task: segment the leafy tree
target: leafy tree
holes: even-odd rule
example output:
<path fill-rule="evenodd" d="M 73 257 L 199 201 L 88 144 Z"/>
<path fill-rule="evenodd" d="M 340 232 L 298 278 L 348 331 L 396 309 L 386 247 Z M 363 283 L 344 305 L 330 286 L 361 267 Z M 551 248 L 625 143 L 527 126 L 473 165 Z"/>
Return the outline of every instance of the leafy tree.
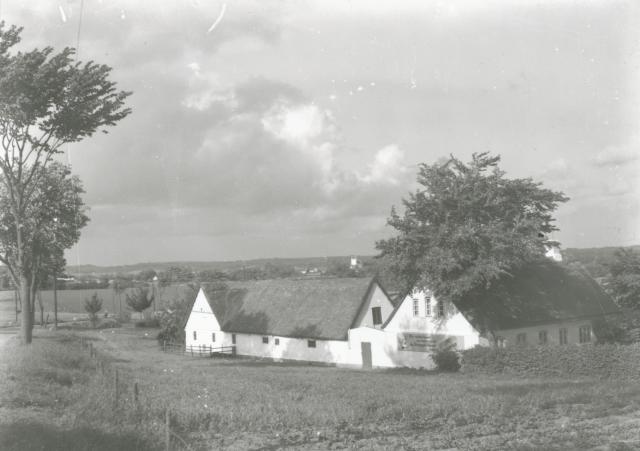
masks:
<path fill-rule="evenodd" d="M 156 271 L 152 269 L 147 269 L 139 272 L 137 276 L 138 279 L 144 281 L 152 281 L 157 275 Z"/>
<path fill-rule="evenodd" d="M 51 278 L 62 273 L 65 267 L 64 250 L 70 247 L 78 241 L 81 229 L 88 221 L 81 196 L 84 192 L 80 180 L 71 174 L 68 167 L 59 163 L 53 163 L 43 169 L 34 188 L 34 199 L 25 211 L 26 215 L 22 223 L 23 236 L 27 236 L 31 239 L 23 244 L 23 257 L 28 270 L 30 309 L 33 321 L 35 310 L 36 292 Z M 9 261 L 18 251 L 17 235 L 14 218 L 11 212 L 11 196 L 4 185 L 0 184 L 0 255 L 6 256 Z M 15 276 L 13 268 L 9 267 L 10 273 Z M 41 307 L 41 324 L 43 319 Z"/>
<path fill-rule="evenodd" d="M 433 290 L 435 296 L 455 302 L 473 290 L 488 288 L 493 282 L 528 262 L 544 257 L 546 245 L 553 244 L 544 237 L 556 229 L 552 215 L 559 203 L 569 200 L 562 193 L 545 189 L 531 179 L 508 179 L 498 165 L 501 157 L 484 153 L 474 154 L 471 161 L 466 164 L 452 156 L 445 164 L 420 164 L 417 180 L 420 188 L 403 201 L 405 212 L 400 216 L 393 207 L 388 222 L 398 232 L 397 236 L 375 243 L 383 258 L 388 259 L 391 269 L 403 289 L 417 288 Z"/>
<path fill-rule="evenodd" d="M 32 304 L 31 299 L 34 256 L 29 254 L 35 239 L 30 213 L 38 199 L 38 188 L 46 174 L 46 169 L 65 143 L 78 142 L 109 126 L 113 126 L 131 112 L 123 104 L 129 93 L 116 90 L 115 83 L 109 81 L 110 67 L 89 62 L 83 63 L 73 61 L 74 49 L 66 48 L 57 53 L 50 47 L 24 52 L 9 52 L 20 40 L 21 27 L 5 27 L 4 22 L 0 22 L 0 165 L 1 183 L 9 199 L 7 210 L 12 222 L 10 243 L 16 243 L 11 252 L 1 255 L 0 259 L 10 270 L 19 290 L 22 305 L 21 334 L 23 343 L 28 344 L 32 342 Z"/>
<path fill-rule="evenodd" d="M 95 328 L 98 320 L 98 313 L 102 308 L 102 299 L 98 297 L 97 293 L 94 293 L 90 298 L 86 298 L 84 303 L 84 307 L 88 314 L 93 327 Z"/>
<path fill-rule="evenodd" d="M 129 308 L 139 313 L 141 313 L 152 305 L 154 300 L 154 295 L 148 288 L 138 287 L 131 292 L 126 294 L 126 303 Z"/>
<path fill-rule="evenodd" d="M 196 277 L 198 281 L 203 283 L 220 281 L 228 279 L 227 273 L 217 270 L 211 269 L 207 269 L 198 272 Z"/>
<path fill-rule="evenodd" d="M 160 331 L 157 337 L 158 341 L 162 344 L 163 342 L 178 343 L 184 343 L 184 325 L 190 311 L 191 303 L 184 299 L 171 301 L 166 309 L 162 310 L 159 315 Z"/>
<path fill-rule="evenodd" d="M 606 279 L 606 288 L 619 306 L 636 310 L 640 310 L 640 252 L 632 248 L 621 248 L 615 251 L 613 262 L 608 265 L 610 274 Z"/>

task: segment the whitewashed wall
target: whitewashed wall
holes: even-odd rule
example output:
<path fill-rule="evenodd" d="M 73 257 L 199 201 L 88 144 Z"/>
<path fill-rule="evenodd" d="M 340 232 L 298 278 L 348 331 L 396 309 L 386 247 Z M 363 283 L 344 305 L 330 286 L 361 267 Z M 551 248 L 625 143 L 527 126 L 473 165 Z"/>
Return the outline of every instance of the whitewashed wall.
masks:
<path fill-rule="evenodd" d="M 220 325 L 205 297 L 204 293 L 201 289 L 197 295 L 190 315 L 185 326 L 185 344 L 187 349 L 203 347 L 216 347 L 221 346 L 221 341 L 223 338 L 223 334 L 220 330 Z M 216 342 L 212 340 L 212 333 L 215 333 Z M 194 332 L 197 334 L 194 339 Z"/>
<path fill-rule="evenodd" d="M 403 332 L 410 332 L 458 337 L 458 349 L 468 349 L 480 344 L 480 337 L 478 332 L 452 304 L 445 305 L 446 316 L 440 319 L 437 314 L 438 310 L 437 300 L 431 295 L 431 315 L 427 316 L 425 305 L 425 294 L 422 290 L 407 295 L 391 320 L 385 327 L 385 331 L 398 333 Z M 413 305 L 413 299 L 418 299 L 418 316 L 414 316 Z"/>
<path fill-rule="evenodd" d="M 559 345 L 559 332 L 561 328 L 566 328 L 568 344 L 579 344 L 579 328 L 582 326 L 591 326 L 591 320 L 583 320 L 579 321 L 568 321 L 552 324 L 547 324 L 538 326 L 496 331 L 495 336 L 504 338 L 504 342 L 505 346 L 513 346 L 517 344 L 517 334 L 526 333 L 526 345 L 538 345 L 539 331 L 547 331 L 547 339 L 549 345 Z M 590 341 L 594 342 L 595 338 L 592 332 Z"/>
<path fill-rule="evenodd" d="M 381 328 L 382 324 L 375 327 L 373 323 L 372 307 L 381 307 L 382 323 L 384 323 L 394 309 L 393 305 L 378 284 L 376 284 L 361 309 L 354 323 L 356 328 L 364 326 Z"/>

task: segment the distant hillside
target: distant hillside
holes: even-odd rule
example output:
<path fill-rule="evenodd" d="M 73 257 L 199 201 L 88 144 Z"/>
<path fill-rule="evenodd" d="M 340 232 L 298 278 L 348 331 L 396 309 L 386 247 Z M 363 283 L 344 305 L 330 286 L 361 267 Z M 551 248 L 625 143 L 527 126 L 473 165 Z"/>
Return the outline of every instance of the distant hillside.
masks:
<path fill-rule="evenodd" d="M 268 264 L 279 265 L 284 265 L 294 267 L 326 267 L 330 261 L 342 261 L 349 262 L 349 256 L 331 256 L 325 257 L 283 258 L 267 258 L 246 260 L 226 261 L 185 261 L 163 262 L 153 262 L 139 263 L 128 265 L 107 266 L 85 265 L 71 265 L 67 267 L 67 272 L 74 275 L 131 273 L 135 273 L 145 270 L 152 269 L 156 271 L 163 271 L 173 266 L 188 267 L 195 271 L 212 270 L 233 270 L 245 267 L 261 267 Z M 373 259 L 373 256 L 358 256 L 359 260 L 365 262 Z"/>

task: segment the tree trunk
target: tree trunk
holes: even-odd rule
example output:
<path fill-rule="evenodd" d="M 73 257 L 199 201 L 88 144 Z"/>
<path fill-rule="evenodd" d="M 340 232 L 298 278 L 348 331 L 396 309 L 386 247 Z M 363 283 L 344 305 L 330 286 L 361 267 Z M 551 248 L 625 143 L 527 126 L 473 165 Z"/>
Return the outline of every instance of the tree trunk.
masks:
<path fill-rule="evenodd" d="M 57 306 L 58 308 L 57 301 L 57 277 L 54 273 L 53 280 L 53 287 L 54 307 L 54 326 L 56 330 L 58 326 L 58 317 L 57 315 L 58 311 Z"/>
<path fill-rule="evenodd" d="M 40 311 L 40 326 L 44 328 L 44 308 L 41 296 L 41 293 L 39 289 L 36 293 L 38 303 Z"/>
<path fill-rule="evenodd" d="M 28 277 L 21 273 L 19 281 L 20 281 L 20 298 L 22 306 L 21 319 L 21 336 L 22 344 L 31 344 L 32 340 L 32 331 L 33 327 L 30 294 L 31 289 Z"/>

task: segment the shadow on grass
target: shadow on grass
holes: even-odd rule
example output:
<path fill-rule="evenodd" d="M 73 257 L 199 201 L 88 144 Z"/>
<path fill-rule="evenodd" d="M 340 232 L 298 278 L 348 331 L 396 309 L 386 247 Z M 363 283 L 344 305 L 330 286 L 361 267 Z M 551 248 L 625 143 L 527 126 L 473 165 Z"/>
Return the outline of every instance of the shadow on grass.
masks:
<path fill-rule="evenodd" d="M 34 422 L 20 422 L 18 423 L 0 425 L 0 449 L 7 451 L 29 451 L 33 450 L 68 451 L 95 451 L 119 450 L 118 451 L 152 450 L 158 449 L 139 437 L 132 434 L 111 434 L 98 430 L 84 427 L 70 430 L 62 430 L 50 425 Z"/>

